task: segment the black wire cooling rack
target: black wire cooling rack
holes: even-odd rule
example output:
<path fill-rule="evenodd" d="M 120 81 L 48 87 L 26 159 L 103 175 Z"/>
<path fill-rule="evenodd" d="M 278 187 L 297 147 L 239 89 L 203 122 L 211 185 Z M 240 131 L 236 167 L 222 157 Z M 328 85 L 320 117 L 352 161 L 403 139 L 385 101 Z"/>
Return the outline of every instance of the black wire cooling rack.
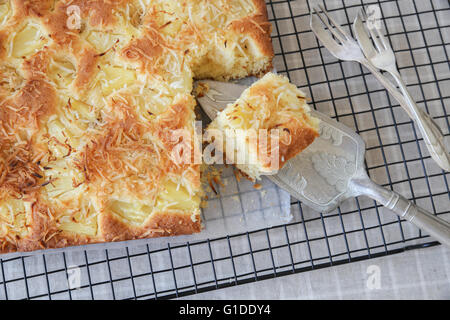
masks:
<path fill-rule="evenodd" d="M 345 202 L 331 214 L 320 214 L 312 211 L 295 200 L 291 202 L 291 210 L 300 215 L 301 220 L 289 224 L 197 242 L 155 248 L 151 244 L 96 251 L 83 250 L 0 259 L 0 299 L 163 299 L 179 297 L 241 284 L 358 261 L 438 244 L 419 230 L 389 213 L 367 198 L 359 198 Z M 341 62 L 332 57 L 315 39 L 309 27 L 309 10 L 314 1 L 268 1 L 267 6 L 273 29 L 273 41 L 276 53 L 275 66 L 279 73 L 286 75 L 311 97 L 313 107 L 354 128 L 363 138 L 367 144 L 366 164 L 369 176 L 380 184 L 401 193 L 419 205 L 435 214 L 449 218 L 449 196 L 448 173 L 443 172 L 431 159 L 421 137 L 411 121 L 399 106 L 376 81 L 369 72 L 355 63 Z M 450 13 L 449 2 L 445 0 L 358 1 L 354 0 L 323 1 L 326 8 L 350 33 L 352 20 L 362 6 L 377 5 L 381 10 L 384 25 L 398 60 L 398 66 L 418 104 L 433 116 L 445 135 L 449 136 L 449 106 L 450 78 L 448 52 L 450 43 Z M 74 285 L 72 274 L 77 274 L 79 282 Z"/>

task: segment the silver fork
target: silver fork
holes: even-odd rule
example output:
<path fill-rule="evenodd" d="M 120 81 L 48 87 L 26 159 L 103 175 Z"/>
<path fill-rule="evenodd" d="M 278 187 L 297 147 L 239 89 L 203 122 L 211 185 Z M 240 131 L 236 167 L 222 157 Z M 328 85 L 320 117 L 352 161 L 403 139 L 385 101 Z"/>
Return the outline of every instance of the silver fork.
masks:
<path fill-rule="evenodd" d="M 365 66 L 378 80 L 399 103 L 413 120 L 420 123 L 419 128 L 427 128 L 421 131 L 425 140 L 436 142 L 437 141 L 443 142 L 443 136 L 439 129 L 430 116 L 426 113 L 419 110 L 416 117 L 406 99 L 388 79 L 382 75 L 372 62 L 368 60 L 358 44 L 328 13 L 321 4 L 319 7 L 322 14 L 314 7 L 311 13 L 311 18 L 310 22 L 312 31 L 316 36 L 329 51 L 333 55 L 340 60 L 349 61 L 355 61 Z M 431 155 L 439 155 L 437 163 L 445 170 L 450 171 L 450 164 L 444 148 L 444 155 L 440 152 L 429 151 Z M 440 145 L 440 143 L 429 146 Z M 338 40 L 333 39 L 333 35 Z M 328 28 L 327 32 L 324 26 Z M 428 135 L 432 136 L 431 140 Z M 329 20 L 332 25 L 327 21 Z"/>
<path fill-rule="evenodd" d="M 424 116 L 425 112 L 417 106 L 409 92 L 406 85 L 401 76 L 397 68 L 395 55 L 389 43 L 379 28 L 367 25 L 366 29 L 362 21 L 362 15 L 367 20 L 365 13 L 361 10 L 356 17 L 353 25 L 356 37 L 360 46 L 366 57 L 374 66 L 391 74 L 397 83 L 406 99 L 407 105 L 405 109 L 411 118 L 415 121 L 421 132 L 425 143 L 429 151 L 431 156 L 439 165 L 439 166 L 447 171 L 450 171 L 450 158 L 448 153 L 445 148 L 444 138 L 440 130 L 437 133 L 432 123 L 429 122 L 430 118 Z M 367 30 L 368 30 L 375 45 L 375 47 L 370 39 Z"/>

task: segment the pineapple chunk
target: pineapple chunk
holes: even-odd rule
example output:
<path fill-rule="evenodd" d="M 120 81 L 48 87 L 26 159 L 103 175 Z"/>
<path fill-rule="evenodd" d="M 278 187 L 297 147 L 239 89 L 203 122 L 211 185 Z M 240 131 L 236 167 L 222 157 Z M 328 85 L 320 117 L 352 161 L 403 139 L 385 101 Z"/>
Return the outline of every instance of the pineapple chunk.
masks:
<path fill-rule="evenodd" d="M 139 202 L 137 201 L 129 202 L 114 200 L 109 203 L 109 208 L 112 212 L 116 214 L 122 218 L 136 225 L 142 224 L 151 213 L 153 208 L 148 205 Z"/>
<path fill-rule="evenodd" d="M 164 184 L 164 190 L 158 195 L 156 207 L 161 210 L 168 209 L 184 210 L 189 211 L 195 210 L 199 205 L 201 199 L 197 196 L 191 196 L 188 192 L 183 186 L 179 186 L 171 181 L 169 181 Z"/>
<path fill-rule="evenodd" d="M 79 235 L 85 235 L 93 237 L 97 236 L 98 224 L 97 220 L 98 216 L 97 211 L 86 201 L 81 200 L 80 203 L 76 203 L 78 208 L 74 214 L 62 216 L 59 220 L 59 230 Z"/>
<path fill-rule="evenodd" d="M 48 164 L 49 169 L 45 171 L 45 180 L 50 182 L 45 187 L 48 196 L 55 200 L 59 200 L 63 201 L 75 198 L 79 198 L 83 191 L 85 191 L 85 185 L 82 184 L 85 180 L 84 174 L 80 171 L 72 167 L 68 161 L 64 160 L 59 160 Z"/>
<path fill-rule="evenodd" d="M 96 236 L 97 232 L 97 222 L 98 210 L 94 207 L 89 198 L 86 197 L 86 187 L 84 173 L 79 170 L 72 165 L 70 160 L 63 159 L 49 163 L 45 172 L 45 181 L 51 181 L 45 185 L 46 196 L 54 203 L 56 208 L 61 204 L 61 210 L 56 209 L 55 213 L 63 215 L 58 217 L 58 229 L 67 232 L 81 235 Z"/>
<path fill-rule="evenodd" d="M 42 48 L 45 44 L 45 39 L 39 28 L 30 24 L 27 25 L 27 26 L 15 35 L 13 42 L 13 46 L 12 55 L 15 57 L 20 57 L 27 56 Z"/>
<path fill-rule="evenodd" d="M 61 158 L 78 149 L 84 135 L 85 135 L 91 124 L 97 120 L 95 110 L 90 106 L 78 100 L 72 99 L 73 98 L 62 97 L 60 103 L 60 108 L 58 113 L 50 117 L 46 125 L 49 138 L 49 148 L 56 157 Z"/>
<path fill-rule="evenodd" d="M 0 25 L 4 23 L 9 17 L 11 12 L 10 9 L 9 1 L 5 0 L 0 0 Z"/>
<path fill-rule="evenodd" d="M 27 211 L 30 212 L 30 206 L 23 202 L 17 199 L 10 198 L 4 200 L 0 202 L 0 236 L 8 233 L 8 229 L 21 237 L 27 236 L 28 230 L 26 227 L 27 215 Z"/>
<path fill-rule="evenodd" d="M 71 99 L 71 109 L 75 111 L 77 114 L 77 118 L 82 119 L 86 119 L 90 121 L 96 121 L 96 114 L 94 108 L 87 104 L 81 101 L 73 99 Z"/>
<path fill-rule="evenodd" d="M 70 143 L 74 148 L 78 148 L 81 139 L 85 134 L 91 124 L 97 120 L 96 115 L 95 109 L 89 105 L 77 100 L 70 98 L 70 104 L 68 99 L 67 105 L 68 107 L 63 109 L 59 116 L 60 121 L 64 127 L 68 128 L 69 139 Z"/>
<path fill-rule="evenodd" d="M 67 88 L 72 82 L 76 76 L 76 68 L 73 63 L 66 59 L 62 60 L 53 59 L 50 63 L 48 75 L 53 82 L 60 88 Z"/>
<path fill-rule="evenodd" d="M 96 236 L 97 232 L 97 223 L 95 219 L 93 219 L 87 223 L 83 223 L 83 221 L 81 221 L 75 220 L 78 222 L 74 222 L 68 219 L 71 219 L 69 218 L 63 217 L 60 222 L 60 224 L 59 229 L 66 232 L 82 235 L 85 235 L 93 237 Z"/>
<path fill-rule="evenodd" d="M 145 88 L 142 90 L 135 90 L 135 94 L 133 96 L 133 100 L 136 107 L 138 111 L 142 114 L 147 114 L 158 115 L 166 111 L 169 105 L 173 104 L 173 98 L 167 93 L 162 93 L 158 96 L 156 95 L 157 91 L 149 88 Z"/>
<path fill-rule="evenodd" d="M 105 52 L 115 45 L 117 43 L 125 43 L 127 42 L 125 37 L 121 35 L 104 32 L 98 31 L 91 31 L 87 37 L 86 40 L 99 52 Z"/>
<path fill-rule="evenodd" d="M 120 67 L 108 66 L 102 67 L 104 81 L 102 81 L 102 90 L 104 95 L 106 96 L 110 95 L 113 91 L 118 90 L 127 86 L 130 86 L 136 82 L 136 72 L 132 70 L 127 69 Z"/>
<path fill-rule="evenodd" d="M 51 149 L 52 154 L 59 158 L 66 156 L 70 154 L 72 145 L 74 141 L 72 134 L 64 125 L 59 118 L 55 116 L 47 123 L 48 133 L 50 137 L 49 144 L 48 144 L 50 151 Z"/>

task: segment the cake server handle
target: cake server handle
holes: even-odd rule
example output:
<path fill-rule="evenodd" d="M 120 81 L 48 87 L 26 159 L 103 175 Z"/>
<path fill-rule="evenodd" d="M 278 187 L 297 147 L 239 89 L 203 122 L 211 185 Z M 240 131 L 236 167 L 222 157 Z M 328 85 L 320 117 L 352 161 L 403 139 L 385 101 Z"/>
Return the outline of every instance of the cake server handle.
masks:
<path fill-rule="evenodd" d="M 417 206 L 412 202 L 395 192 L 382 187 L 375 183 L 367 177 L 352 182 L 361 195 L 365 195 L 375 200 L 396 214 L 401 218 L 411 222 L 419 228 L 427 232 L 431 236 L 440 242 L 440 243 L 450 247 L 450 223 Z"/>

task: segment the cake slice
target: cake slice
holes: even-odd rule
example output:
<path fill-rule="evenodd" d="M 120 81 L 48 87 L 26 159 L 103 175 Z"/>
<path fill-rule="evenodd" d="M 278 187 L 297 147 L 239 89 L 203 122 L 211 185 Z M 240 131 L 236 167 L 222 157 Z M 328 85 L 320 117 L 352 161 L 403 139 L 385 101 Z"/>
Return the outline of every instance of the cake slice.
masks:
<path fill-rule="evenodd" d="M 306 102 L 306 95 L 285 77 L 269 73 L 245 90 L 239 99 L 234 103 L 227 106 L 208 127 L 206 135 L 207 141 L 212 142 L 217 153 L 225 155 L 226 163 L 234 165 L 249 178 L 254 181 L 258 179 L 263 175 L 274 175 L 289 160 L 309 146 L 319 135 L 319 119 L 310 116 L 310 108 Z"/>

